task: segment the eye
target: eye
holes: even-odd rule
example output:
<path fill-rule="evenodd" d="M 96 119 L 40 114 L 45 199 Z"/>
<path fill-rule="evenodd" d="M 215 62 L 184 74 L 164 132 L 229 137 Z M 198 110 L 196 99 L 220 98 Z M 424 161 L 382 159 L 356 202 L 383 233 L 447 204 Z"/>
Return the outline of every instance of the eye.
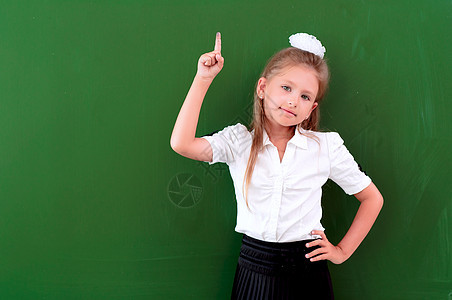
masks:
<path fill-rule="evenodd" d="M 291 91 L 291 88 L 287 86 L 282 86 L 282 88 L 289 92 Z"/>
<path fill-rule="evenodd" d="M 306 100 L 310 101 L 310 97 L 307 95 L 303 94 L 301 97 Z"/>

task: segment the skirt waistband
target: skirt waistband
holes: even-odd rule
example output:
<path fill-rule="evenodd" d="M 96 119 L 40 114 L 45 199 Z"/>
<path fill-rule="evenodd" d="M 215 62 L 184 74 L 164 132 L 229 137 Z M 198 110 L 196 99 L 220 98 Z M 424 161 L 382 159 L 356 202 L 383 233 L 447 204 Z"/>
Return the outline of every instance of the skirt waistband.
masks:
<path fill-rule="evenodd" d="M 306 244 L 315 240 L 316 239 L 311 239 L 299 241 L 277 243 L 279 242 L 269 242 L 256 239 L 244 234 L 242 239 L 242 243 L 249 245 L 256 248 L 266 249 L 268 251 L 292 251 L 296 252 L 303 251 L 307 250 Z"/>
<path fill-rule="evenodd" d="M 292 274 L 295 272 L 304 272 L 312 266 L 317 264 L 320 262 L 310 262 L 304 255 L 318 248 L 319 246 L 307 248 L 306 243 L 316 240 L 314 239 L 293 242 L 281 243 L 268 242 L 255 239 L 246 235 L 243 235 L 241 250 L 240 249 L 239 263 L 241 266 L 262 274 L 284 274 L 282 273 Z"/>

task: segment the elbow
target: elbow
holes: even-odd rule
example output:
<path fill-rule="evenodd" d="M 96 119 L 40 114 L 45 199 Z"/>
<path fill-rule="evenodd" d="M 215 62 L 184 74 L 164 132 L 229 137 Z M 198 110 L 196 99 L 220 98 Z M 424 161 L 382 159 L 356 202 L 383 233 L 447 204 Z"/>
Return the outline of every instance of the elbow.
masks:
<path fill-rule="evenodd" d="M 170 146 L 172 149 L 174 151 L 179 154 L 180 152 L 180 147 L 179 143 L 177 143 L 176 139 L 172 136 L 171 135 L 170 142 Z"/>
<path fill-rule="evenodd" d="M 375 198 L 375 202 L 377 206 L 379 211 L 381 211 L 382 208 L 384 203 L 383 195 L 382 197 L 381 193 L 378 193 Z"/>
<path fill-rule="evenodd" d="M 379 212 L 382 209 L 384 202 L 383 196 L 374 184 L 371 184 L 365 189 L 361 192 L 355 195 L 360 202 L 373 207 L 373 211 L 374 210 Z"/>
<path fill-rule="evenodd" d="M 372 193 L 369 195 L 373 200 L 374 205 L 377 207 L 378 207 L 379 212 L 382 208 L 384 203 L 384 199 L 381 193 L 375 185 L 373 185 Z"/>
<path fill-rule="evenodd" d="M 171 138 L 170 141 L 170 145 L 173 151 L 182 156 L 187 156 L 187 143 L 178 141 L 177 139 Z"/>

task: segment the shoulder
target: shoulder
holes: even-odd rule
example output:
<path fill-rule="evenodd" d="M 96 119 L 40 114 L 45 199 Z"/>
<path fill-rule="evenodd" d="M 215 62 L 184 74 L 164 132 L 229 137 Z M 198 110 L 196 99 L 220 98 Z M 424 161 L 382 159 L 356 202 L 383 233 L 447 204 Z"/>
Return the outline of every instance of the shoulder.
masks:
<path fill-rule="evenodd" d="M 344 142 L 339 133 L 337 132 L 328 132 L 312 131 L 304 130 L 305 134 L 309 137 L 310 135 L 317 139 L 321 144 L 334 145 L 340 145 L 344 143 Z"/>
<path fill-rule="evenodd" d="M 230 132 L 237 136 L 241 136 L 242 137 L 245 135 L 249 134 L 249 132 L 248 128 L 244 125 L 240 123 L 235 123 L 237 124 L 227 126 L 221 131 L 224 132 Z"/>
<path fill-rule="evenodd" d="M 311 133 L 319 137 L 320 138 L 324 138 L 324 139 L 328 138 L 330 139 L 340 137 L 339 133 L 338 132 L 328 131 L 307 131 L 305 132 Z"/>
<path fill-rule="evenodd" d="M 246 142 L 252 139 L 251 135 L 246 126 L 240 123 L 235 123 L 237 124 L 227 126 L 221 130 L 217 130 L 209 134 L 201 136 L 210 142 L 220 143 L 232 145 L 236 144 L 241 145 L 247 144 Z"/>
<path fill-rule="evenodd" d="M 314 149 L 318 149 L 323 152 L 327 154 L 330 158 L 334 156 L 338 153 L 344 150 L 345 147 L 344 142 L 339 133 L 335 132 L 306 131 L 304 131 L 304 135 L 306 135 L 307 139 L 308 147 Z"/>
<path fill-rule="evenodd" d="M 237 124 L 227 126 L 226 128 L 231 128 L 232 130 L 241 131 L 245 131 L 249 132 L 248 128 L 244 125 L 241 123 L 235 123 Z"/>
<path fill-rule="evenodd" d="M 338 132 L 324 132 L 323 134 L 326 140 L 329 144 L 343 144 L 344 142 L 342 138 Z"/>
<path fill-rule="evenodd" d="M 247 129 L 244 125 L 240 123 L 235 123 L 237 124 L 227 126 L 220 130 L 215 131 L 209 134 L 200 137 L 208 141 L 212 150 L 212 160 L 208 163 L 211 164 L 218 162 L 223 162 L 229 165 L 233 164 L 244 152 L 243 149 L 249 145 L 251 140 L 250 135 Z"/>
<path fill-rule="evenodd" d="M 238 134 L 244 133 L 249 131 L 246 126 L 240 123 L 235 123 L 237 124 L 227 126 L 222 129 L 218 130 L 216 130 L 208 134 L 204 135 L 205 136 L 213 136 L 213 135 L 218 133 L 219 134 L 233 133 Z"/>

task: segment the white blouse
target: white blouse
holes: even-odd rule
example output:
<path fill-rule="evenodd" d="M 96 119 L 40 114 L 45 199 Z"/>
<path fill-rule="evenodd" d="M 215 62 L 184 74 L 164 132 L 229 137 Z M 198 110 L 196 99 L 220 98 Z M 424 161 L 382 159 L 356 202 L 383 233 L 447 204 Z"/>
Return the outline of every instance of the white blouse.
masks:
<path fill-rule="evenodd" d="M 295 135 L 288 141 L 282 161 L 280 160 L 277 149 L 269 139 L 265 129 L 263 137 L 263 150 L 259 153 L 248 190 L 248 202 L 250 209 L 246 206 L 242 185 L 250 152 L 254 131 L 249 132 L 244 125 L 239 123 L 227 127 L 211 136 L 202 136 L 212 145 L 213 159 L 209 164 L 223 162 L 227 164 L 234 184 L 237 203 L 237 216 L 236 231 L 260 240 L 272 242 L 289 242 L 316 238 L 320 236 L 310 235 L 311 230 L 325 230 L 321 223 L 322 212 L 321 203 L 322 187 L 329 177 L 335 182 L 349 195 L 355 194 L 361 191 L 371 183 L 371 179 L 360 170 L 358 165 L 343 143 L 338 133 L 332 132 L 325 133 L 301 130 L 306 134 L 316 136 L 317 140 L 295 131 Z"/>

